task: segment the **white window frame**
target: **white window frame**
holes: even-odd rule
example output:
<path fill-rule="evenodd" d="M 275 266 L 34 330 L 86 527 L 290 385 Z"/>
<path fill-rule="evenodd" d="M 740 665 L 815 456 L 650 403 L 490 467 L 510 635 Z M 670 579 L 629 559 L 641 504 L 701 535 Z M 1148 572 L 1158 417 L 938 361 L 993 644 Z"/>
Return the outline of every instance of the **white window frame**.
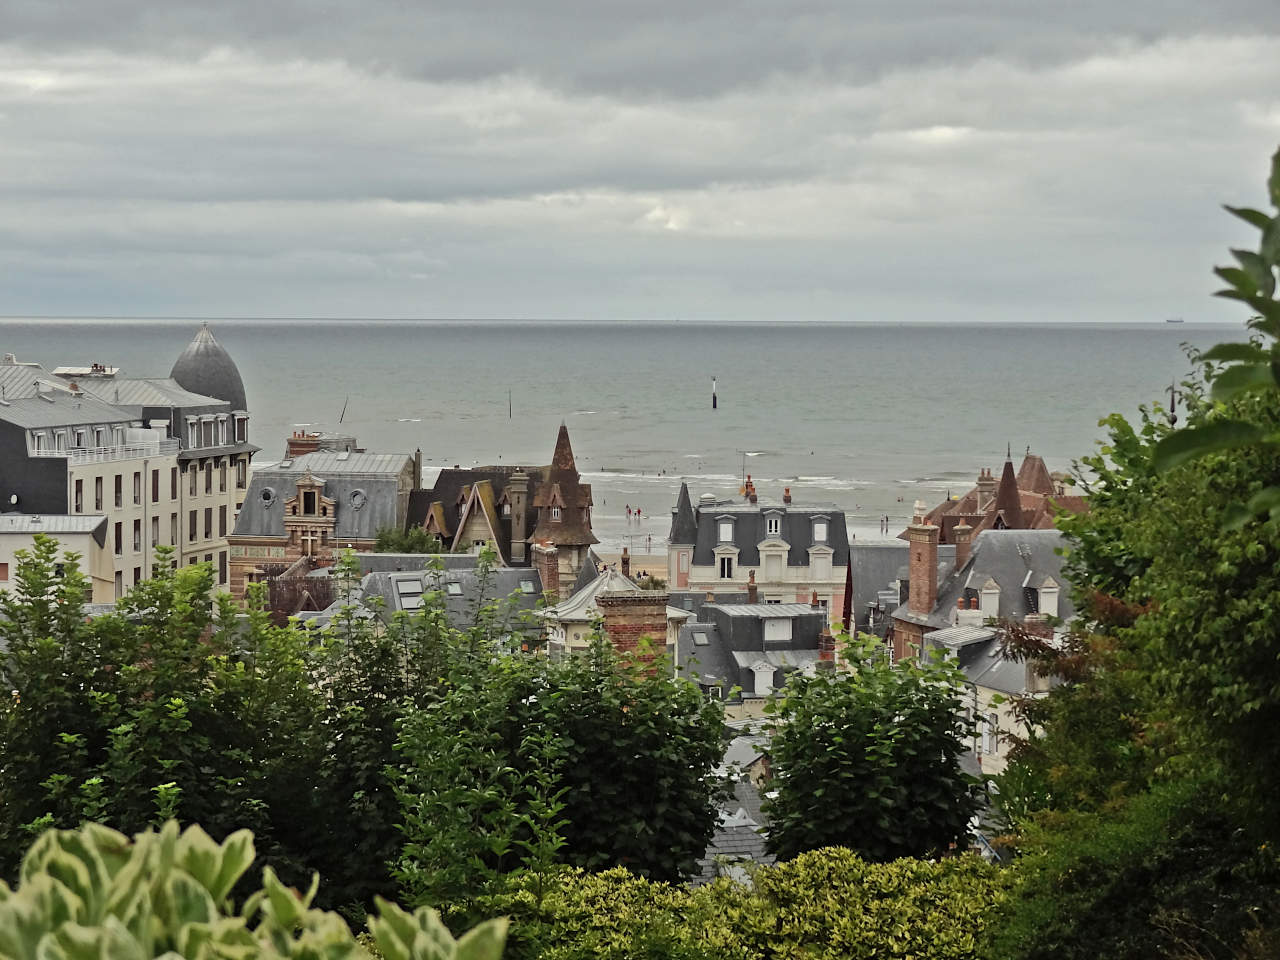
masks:
<path fill-rule="evenodd" d="M 735 558 L 729 555 L 719 556 L 718 570 L 720 579 L 732 579 L 734 575 L 734 568 Z"/>
<path fill-rule="evenodd" d="M 815 544 L 828 544 L 830 535 L 830 525 L 828 519 L 824 518 L 815 518 L 812 523 L 812 528 L 813 540 Z"/>
<path fill-rule="evenodd" d="M 734 522 L 732 518 L 718 518 L 716 522 L 717 524 L 717 542 L 721 544 L 734 542 Z"/>
<path fill-rule="evenodd" d="M 766 516 L 766 535 L 770 537 L 776 537 L 780 536 L 781 522 L 781 517 L 774 515 Z"/>

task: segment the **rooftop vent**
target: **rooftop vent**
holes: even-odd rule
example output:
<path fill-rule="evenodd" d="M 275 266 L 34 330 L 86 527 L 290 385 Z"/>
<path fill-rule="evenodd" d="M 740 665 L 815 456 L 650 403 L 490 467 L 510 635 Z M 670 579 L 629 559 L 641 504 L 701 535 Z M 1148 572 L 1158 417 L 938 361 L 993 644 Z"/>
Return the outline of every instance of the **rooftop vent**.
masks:
<path fill-rule="evenodd" d="M 705 505 L 717 503 L 717 497 L 711 493 L 703 493 L 699 499 L 699 503 Z"/>
<path fill-rule="evenodd" d="M 336 460 L 341 461 L 345 461 L 349 459 L 350 455 L 349 448 L 340 452 L 336 456 Z"/>

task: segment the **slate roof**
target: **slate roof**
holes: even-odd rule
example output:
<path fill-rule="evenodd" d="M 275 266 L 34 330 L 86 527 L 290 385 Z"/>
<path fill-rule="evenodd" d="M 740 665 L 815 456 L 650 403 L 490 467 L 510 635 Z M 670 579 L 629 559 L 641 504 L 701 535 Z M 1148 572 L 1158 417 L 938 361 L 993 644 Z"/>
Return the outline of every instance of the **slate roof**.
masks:
<path fill-rule="evenodd" d="M 105 402 L 124 406 L 193 408 L 198 407 L 226 407 L 228 402 L 215 397 L 198 394 L 185 389 L 172 378 L 150 378 L 146 379 L 115 379 L 101 380 L 89 379 L 79 382 L 80 389 Z"/>
<path fill-rule="evenodd" d="M 721 802 L 716 830 L 703 856 L 698 862 L 699 872 L 690 882 L 694 887 L 705 884 L 720 876 L 730 876 L 740 880 L 748 880 L 748 875 L 739 867 L 735 869 L 735 864 L 752 863 L 764 865 L 774 864 L 776 858 L 767 852 L 766 845 L 768 821 L 761 808 L 761 798 L 755 785 L 748 779 L 742 779 L 734 783 L 732 796 Z"/>
<path fill-rule="evenodd" d="M 199 331 L 174 364 L 169 376 L 184 389 L 202 396 L 213 397 L 228 402 L 234 410 L 248 410 L 242 378 L 234 362 L 225 350 L 216 340 L 205 325 Z"/>
<path fill-rule="evenodd" d="M 498 532 L 503 539 L 499 552 L 506 558 L 510 558 L 510 543 L 512 539 L 527 540 L 532 533 L 536 523 L 537 511 L 532 508 L 533 499 L 549 467 L 525 466 L 513 464 L 472 468 L 445 468 L 439 471 L 432 489 L 411 492 L 406 526 L 410 528 L 425 526 L 429 515 L 434 512 L 439 524 L 443 522 L 446 538 L 451 538 L 457 534 L 461 507 L 460 496 L 464 489 L 486 481 L 490 483 L 495 501 L 500 502 L 512 474 L 522 470 L 529 476 L 529 489 L 526 513 L 526 526 L 524 531 L 511 530 L 511 517 L 498 517 L 502 527 Z"/>
<path fill-rule="evenodd" d="M 869 607 L 879 599 L 879 595 L 889 587 L 890 582 L 904 578 L 909 558 L 908 544 L 895 542 L 883 543 L 860 543 L 856 541 L 850 545 L 850 557 L 854 594 L 854 614 L 856 622 L 863 625 L 867 623 Z M 954 546 L 942 545 L 939 549 L 939 563 L 949 569 L 954 564 Z"/>
<path fill-rule="evenodd" d="M 560 426 L 553 458 L 544 482 L 530 499 L 532 504 L 539 508 L 536 528 L 529 538 L 534 541 L 543 541 L 567 545 L 588 545 L 600 542 L 592 533 L 590 522 L 590 508 L 592 504 L 591 485 L 580 483 L 566 425 L 562 422 Z M 561 506 L 560 518 L 553 521 L 550 507 Z"/>
<path fill-rule="evenodd" d="M 678 631 L 676 666 L 681 675 L 704 685 L 721 686 L 723 695 L 727 696 L 731 687 L 738 686 L 746 696 L 756 694 L 755 675 L 751 665 L 763 660 L 776 666 L 772 683 L 775 688 L 784 684 L 786 672 L 816 660 L 819 633 L 826 624 L 826 612 L 801 604 L 777 605 L 703 602 L 695 618 L 685 622 Z M 781 615 L 792 621 L 792 638 L 781 646 L 766 646 L 764 639 L 764 620 Z"/>
<path fill-rule="evenodd" d="M 625 576 L 618 570 L 608 567 L 565 600 L 548 608 L 540 614 L 547 620 L 567 622 L 591 622 L 599 613 L 595 600 L 601 592 L 612 591 L 634 591 L 642 589 L 633 580 Z M 589 568 L 584 564 L 584 571 Z"/>
<path fill-rule="evenodd" d="M 668 543 L 673 544 L 682 544 L 691 545 L 695 543 L 697 532 L 697 520 L 691 504 L 687 483 L 682 482 L 680 489 L 676 506 L 673 510 L 672 524 L 669 532 Z"/>
<path fill-rule="evenodd" d="M 826 517 L 828 525 L 827 539 L 823 545 L 832 547 L 832 567 L 843 567 L 849 560 L 849 542 L 844 512 L 835 504 L 808 505 L 759 503 L 755 504 L 732 501 L 722 501 L 715 504 L 700 504 L 695 511 L 697 527 L 692 564 L 707 566 L 715 564 L 714 550 L 720 545 L 718 523 L 719 517 L 731 517 L 734 523 L 734 544 L 738 549 L 738 566 L 758 566 L 760 562 L 759 542 L 766 540 L 766 513 L 780 514 L 780 535 L 776 537 L 789 545 L 787 566 L 809 566 L 809 548 L 815 545 L 812 534 L 812 521 L 818 517 Z"/>
<path fill-rule="evenodd" d="M 952 569 L 939 582 L 937 602 L 932 612 L 923 616 L 912 613 L 905 602 L 893 613 L 894 618 L 939 629 L 950 627 L 958 599 L 976 594 L 988 579 L 993 579 L 1000 588 L 999 617 L 1022 620 L 1030 613 L 1039 612 L 1032 608 L 1024 584 L 1029 574 L 1051 577 L 1060 584 L 1065 582 L 1062 573 L 1063 557 L 1054 551 L 1064 545 L 1064 538 L 1058 530 L 987 530 L 975 537 L 968 562 L 959 570 Z M 1068 591 L 1060 589 L 1058 617 L 1067 620 L 1075 615 Z"/>
<path fill-rule="evenodd" d="M 0 398 L 11 399 L 34 394 L 36 381 L 45 377 L 46 373 L 41 366 L 15 362 L 13 363 L 0 363 Z"/>
<path fill-rule="evenodd" d="M 103 402 L 91 396 L 56 391 L 38 396 L 34 395 L 7 401 L 5 405 L 0 405 L 0 420 L 14 424 L 25 429 L 37 429 L 66 426 L 130 423 L 137 419 L 129 411 Z"/>
<path fill-rule="evenodd" d="M 444 571 L 409 571 L 368 573 L 362 580 L 357 600 L 366 605 L 375 598 L 380 598 L 379 616 L 388 619 L 397 612 L 413 612 L 421 608 L 423 599 L 429 591 L 443 590 L 446 615 L 452 628 L 463 630 L 473 625 L 477 609 L 490 601 L 514 598 L 502 631 L 537 636 L 542 628 L 534 614 L 542 595 L 542 586 L 537 571 L 530 568 L 493 568 L 488 573 L 486 582 L 482 582 L 477 568 L 478 558 L 473 555 L 453 555 L 449 559 L 456 561 L 468 560 L 469 566 L 456 562 Z M 338 600 L 318 616 L 309 618 L 310 624 L 319 627 L 327 626 L 345 603 Z"/>
<path fill-rule="evenodd" d="M 75 515 L 7 513 L 0 515 L 0 533 L 31 534 L 43 533 L 51 535 L 77 533 L 93 534 L 100 546 L 105 544 L 107 525 L 107 518 L 103 515 Z"/>
<path fill-rule="evenodd" d="M 406 454 L 351 454 L 344 459 L 341 453 L 319 451 L 254 470 L 232 536 L 284 537 L 284 503 L 297 494 L 297 482 L 307 474 L 324 478 L 324 495 L 335 500 L 334 541 L 374 539 L 378 530 L 387 527 L 399 528 L 398 505 L 400 474 L 413 459 Z"/>

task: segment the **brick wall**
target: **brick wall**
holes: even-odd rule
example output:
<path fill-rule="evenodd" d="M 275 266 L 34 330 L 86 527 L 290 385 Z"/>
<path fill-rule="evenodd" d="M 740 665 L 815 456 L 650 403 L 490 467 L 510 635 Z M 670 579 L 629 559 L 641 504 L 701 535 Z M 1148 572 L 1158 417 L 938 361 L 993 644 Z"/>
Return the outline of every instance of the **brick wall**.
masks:
<path fill-rule="evenodd" d="M 666 591 L 614 591 L 599 594 L 595 600 L 602 614 L 605 635 L 621 656 L 651 663 L 655 658 L 664 654 L 667 628 L 666 611 L 669 595 Z M 647 638 L 650 642 L 649 648 L 641 652 L 641 638 Z"/>

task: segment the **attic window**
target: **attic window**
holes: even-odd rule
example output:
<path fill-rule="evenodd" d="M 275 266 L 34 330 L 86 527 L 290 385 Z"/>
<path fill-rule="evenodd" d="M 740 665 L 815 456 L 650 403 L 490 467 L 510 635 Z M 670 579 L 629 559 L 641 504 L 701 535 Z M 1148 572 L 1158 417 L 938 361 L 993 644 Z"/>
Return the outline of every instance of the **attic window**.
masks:
<path fill-rule="evenodd" d="M 510 503 L 502 503 L 502 517 L 509 517 L 511 514 L 511 507 Z"/>
<path fill-rule="evenodd" d="M 721 519 L 718 524 L 718 542 L 723 543 L 732 542 L 734 538 L 733 533 L 733 521 L 730 519 Z"/>
<path fill-rule="evenodd" d="M 781 518 L 777 516 L 770 516 L 766 518 L 766 532 L 768 536 L 775 537 L 780 535 Z"/>
<path fill-rule="evenodd" d="M 696 646 L 704 646 L 709 645 L 709 640 L 708 635 L 704 632 L 693 632 L 693 639 Z"/>
<path fill-rule="evenodd" d="M 813 539 L 815 543 L 826 543 L 828 538 L 828 524 L 826 520 L 815 520 L 813 524 Z"/>
<path fill-rule="evenodd" d="M 551 521 L 560 521 L 561 517 L 561 508 L 558 506 L 551 506 Z"/>
<path fill-rule="evenodd" d="M 455 596 L 461 596 L 463 592 L 461 583 L 456 581 L 451 581 L 446 584 L 446 590 L 448 595 Z"/>
<path fill-rule="evenodd" d="M 521 580 L 519 584 L 521 592 L 525 594 L 535 594 L 535 583 L 531 580 Z"/>

